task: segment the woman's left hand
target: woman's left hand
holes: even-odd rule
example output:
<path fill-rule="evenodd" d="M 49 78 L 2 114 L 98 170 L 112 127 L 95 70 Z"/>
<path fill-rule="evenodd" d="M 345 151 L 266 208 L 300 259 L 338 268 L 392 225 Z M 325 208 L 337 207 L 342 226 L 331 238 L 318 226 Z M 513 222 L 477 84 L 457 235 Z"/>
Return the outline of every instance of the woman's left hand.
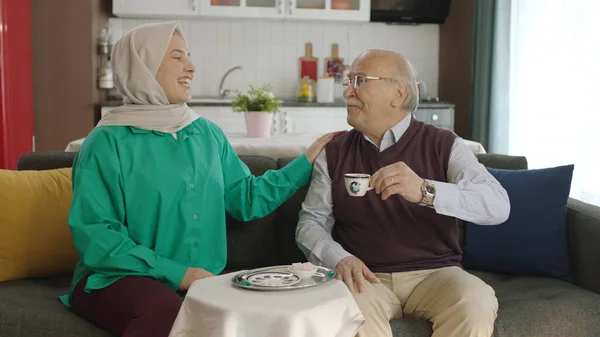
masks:
<path fill-rule="evenodd" d="M 328 133 L 316 139 L 310 146 L 305 153 L 306 156 L 311 165 L 313 164 L 317 157 L 329 142 L 336 136 L 348 132 L 344 130 L 340 131 Z"/>

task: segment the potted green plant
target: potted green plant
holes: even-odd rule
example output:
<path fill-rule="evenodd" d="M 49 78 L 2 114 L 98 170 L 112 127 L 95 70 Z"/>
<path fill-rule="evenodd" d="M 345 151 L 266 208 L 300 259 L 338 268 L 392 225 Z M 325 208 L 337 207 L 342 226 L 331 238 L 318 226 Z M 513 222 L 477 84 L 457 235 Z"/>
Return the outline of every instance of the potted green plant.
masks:
<path fill-rule="evenodd" d="M 271 128 L 273 121 L 273 114 L 279 111 L 282 104 L 271 91 L 271 86 L 267 84 L 257 88 L 251 85 L 247 93 L 243 94 L 238 91 L 236 96 L 232 103 L 233 112 L 244 112 L 245 118 L 248 137 L 270 138 L 271 134 Z"/>

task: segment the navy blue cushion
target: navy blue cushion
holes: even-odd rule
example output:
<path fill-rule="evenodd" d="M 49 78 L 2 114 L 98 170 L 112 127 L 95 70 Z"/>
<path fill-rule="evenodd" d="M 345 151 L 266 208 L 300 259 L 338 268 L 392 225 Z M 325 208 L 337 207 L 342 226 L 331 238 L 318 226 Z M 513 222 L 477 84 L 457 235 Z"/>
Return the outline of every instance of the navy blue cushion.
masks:
<path fill-rule="evenodd" d="M 507 191 L 511 206 L 510 216 L 505 223 L 494 226 L 477 225 L 472 223 L 467 224 L 463 261 L 464 268 L 470 269 L 518 275 L 532 275 L 552 277 L 570 281 L 571 277 L 566 236 L 566 223 L 567 203 L 569 196 L 574 166 L 568 165 L 558 167 L 533 170 L 505 170 L 488 168 L 489 172 L 494 176 Z"/>

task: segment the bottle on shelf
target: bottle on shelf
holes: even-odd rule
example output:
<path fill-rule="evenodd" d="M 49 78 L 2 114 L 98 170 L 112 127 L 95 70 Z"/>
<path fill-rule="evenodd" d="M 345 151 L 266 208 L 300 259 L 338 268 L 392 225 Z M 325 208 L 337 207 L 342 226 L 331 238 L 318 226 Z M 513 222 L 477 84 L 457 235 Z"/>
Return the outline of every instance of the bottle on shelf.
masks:
<path fill-rule="evenodd" d="M 315 102 L 316 98 L 315 81 L 308 77 L 309 76 L 305 76 L 300 80 L 299 90 L 297 96 L 297 100 L 303 102 Z"/>

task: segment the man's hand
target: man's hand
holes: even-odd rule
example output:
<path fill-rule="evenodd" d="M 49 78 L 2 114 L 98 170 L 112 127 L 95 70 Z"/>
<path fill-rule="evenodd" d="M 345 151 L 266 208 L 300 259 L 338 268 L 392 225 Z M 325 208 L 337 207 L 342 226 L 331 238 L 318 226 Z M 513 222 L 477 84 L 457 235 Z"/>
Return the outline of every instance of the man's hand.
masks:
<path fill-rule="evenodd" d="M 398 162 L 382 168 L 371 176 L 370 185 L 375 188 L 377 194 L 382 193 L 382 199 L 385 200 L 395 193 L 400 195 L 410 202 L 416 203 L 422 200 L 423 195 L 421 189 L 424 180 L 413 171 L 403 162 Z"/>
<path fill-rule="evenodd" d="M 197 280 L 209 277 L 215 276 L 215 275 L 203 269 L 199 268 L 195 268 L 189 267 L 191 268 L 188 268 L 180 285 L 178 289 L 181 291 L 187 291 L 193 282 Z"/>
<path fill-rule="evenodd" d="M 380 281 L 361 260 L 353 256 L 348 256 L 339 261 L 335 268 L 336 272 L 336 278 L 344 282 L 352 293 L 354 294 L 356 289 L 354 284 L 356 283 L 359 292 L 363 292 L 365 279 L 373 283 L 379 283 Z"/>

